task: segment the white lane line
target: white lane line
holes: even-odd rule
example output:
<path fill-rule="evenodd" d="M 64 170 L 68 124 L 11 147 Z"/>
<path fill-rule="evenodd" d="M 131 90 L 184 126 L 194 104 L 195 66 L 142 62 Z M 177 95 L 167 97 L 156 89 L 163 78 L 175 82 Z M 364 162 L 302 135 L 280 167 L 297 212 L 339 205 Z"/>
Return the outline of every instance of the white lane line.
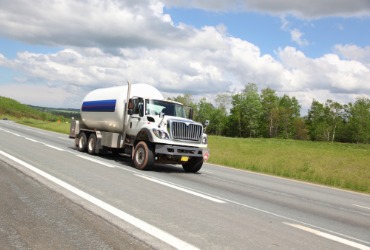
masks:
<path fill-rule="evenodd" d="M 21 137 L 25 138 L 25 139 L 36 143 L 40 143 L 50 148 L 57 149 L 55 150 L 62 151 L 67 151 L 63 149 L 55 146 L 50 145 L 46 143 L 40 142 L 31 138 L 23 136 L 20 135 L 10 131 L 6 130 L 0 128 L 0 130 L 1 130 L 8 133 L 15 135 L 19 137 Z"/>
<path fill-rule="evenodd" d="M 38 143 L 38 141 L 28 137 L 25 137 L 25 139 L 30 141 Z"/>
<path fill-rule="evenodd" d="M 279 214 L 266 210 L 248 205 L 243 203 L 228 199 L 217 196 L 212 196 L 221 200 L 250 209 L 276 217 L 281 219 L 288 220 L 294 222 L 312 227 L 328 232 L 338 235 L 361 242 L 365 243 L 366 244 L 370 244 L 370 242 L 366 241 L 347 235 L 317 226 L 286 216 Z"/>
<path fill-rule="evenodd" d="M 174 236 L 162 230 L 119 209 L 110 205 L 99 199 L 51 175 L 21 160 L 15 157 L 0 150 L 0 154 L 25 167 L 39 175 L 60 186 L 65 189 L 86 200 L 110 213 L 114 215 L 136 227 L 166 243 L 178 249 L 198 249 L 198 248 L 186 242 L 181 240 Z"/>
<path fill-rule="evenodd" d="M 107 163 L 106 163 L 102 161 L 95 159 L 91 158 L 91 157 L 78 154 L 75 155 L 77 156 L 84 159 L 100 164 L 111 168 L 115 168 L 117 166 Z"/>
<path fill-rule="evenodd" d="M 66 150 L 50 145 L 45 143 L 41 143 L 44 145 L 50 148 L 55 149 L 59 151 L 64 151 Z"/>
<path fill-rule="evenodd" d="M 136 174 L 134 175 L 148 180 L 165 186 L 181 191 L 196 196 L 212 201 L 218 203 L 226 203 L 225 201 L 218 199 L 215 198 L 208 195 L 203 194 L 180 186 L 167 182 L 151 177 L 139 174 Z"/>
<path fill-rule="evenodd" d="M 367 207 L 355 204 L 351 204 L 354 206 L 366 209 L 369 209 L 370 211 L 370 207 Z"/>
<path fill-rule="evenodd" d="M 286 222 L 282 222 L 285 224 L 298 229 L 317 235 L 334 241 L 356 248 L 364 250 L 370 250 L 370 247 L 351 241 L 348 240 L 340 237 L 323 232 L 310 228 L 301 225 L 288 223 Z"/>
<path fill-rule="evenodd" d="M 20 137 L 22 136 L 18 134 L 5 129 L 0 128 L 0 130 L 1 130 L 8 133 L 12 134 L 16 136 Z"/>

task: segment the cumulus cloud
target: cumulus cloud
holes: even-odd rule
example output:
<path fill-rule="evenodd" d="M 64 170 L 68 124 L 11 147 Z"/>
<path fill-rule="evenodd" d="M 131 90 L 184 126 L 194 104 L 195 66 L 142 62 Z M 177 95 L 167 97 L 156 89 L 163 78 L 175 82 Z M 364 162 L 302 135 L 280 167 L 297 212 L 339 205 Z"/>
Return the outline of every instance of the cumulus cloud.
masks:
<path fill-rule="evenodd" d="M 8 58 L 0 54 L 0 66 L 12 69 L 17 72 L 16 85 L 25 84 L 36 86 L 37 92 L 27 92 L 36 95 L 39 100 L 52 89 L 66 100 L 72 107 L 78 107 L 80 101 L 87 92 L 95 88 L 122 85 L 128 80 L 134 83 L 143 82 L 154 85 L 168 96 L 189 93 L 197 97 L 205 96 L 209 97 L 224 92 L 232 93 L 243 89 L 248 82 L 255 82 L 261 89 L 270 87 L 281 93 L 287 93 L 300 96 L 304 100 L 309 96 L 301 93 L 319 94 L 326 93 L 353 97 L 360 94 L 370 96 L 370 87 L 368 83 L 370 69 L 368 57 L 360 55 L 370 51 L 368 47 L 363 48 L 338 45 L 334 48 L 337 54 L 329 54 L 316 58 L 309 58 L 303 52 L 291 47 L 280 48 L 275 55 L 262 54 L 257 46 L 247 41 L 228 35 L 223 27 L 214 27 L 206 26 L 200 29 L 183 24 L 175 25 L 167 14 L 163 10 L 165 5 L 170 4 L 178 6 L 186 5 L 188 1 L 177 0 L 170 3 L 151 0 L 100 0 L 82 1 L 40 0 L 37 4 L 20 0 L 6 1 L 0 0 L 0 35 L 30 43 L 54 45 L 61 47 L 60 52 L 44 54 L 20 51 L 15 58 Z M 226 9 L 230 6 L 241 6 L 275 12 L 297 11 L 303 15 L 309 15 L 303 13 L 306 1 L 291 3 L 290 8 L 286 7 L 290 1 L 277 1 L 284 6 L 274 8 L 275 3 L 268 7 L 265 1 L 219 1 L 212 1 L 212 6 L 221 9 Z M 304 45 L 308 43 L 299 30 L 293 30 L 292 39 L 299 44 Z M 333 13 L 342 13 L 338 6 L 346 6 L 343 0 L 339 0 L 330 6 L 334 8 Z M 193 6 L 202 6 L 207 9 L 210 2 L 190 1 Z M 361 5 L 363 11 L 368 11 L 363 1 L 359 0 L 353 6 Z M 6 93 L 21 93 L 20 88 L 10 88 Z M 318 9 L 324 1 L 316 2 L 309 1 Z M 349 13 L 358 15 L 361 11 L 348 8 Z M 5 87 L 1 85 L 0 92 L 5 93 Z"/>
<path fill-rule="evenodd" d="M 352 44 L 353 45 L 336 45 L 334 49 L 334 51 L 340 55 L 344 58 L 349 60 L 353 60 L 361 62 L 369 65 L 370 63 L 370 46 L 362 47 L 357 46 Z"/>
<path fill-rule="evenodd" d="M 305 39 L 303 37 L 304 34 L 299 30 L 297 29 L 292 29 L 291 31 L 290 29 L 291 39 L 291 40 L 301 46 L 306 46 L 310 43 Z"/>
<path fill-rule="evenodd" d="M 15 71 L 22 72 L 25 82 L 43 82 L 52 88 L 61 88 L 65 91 L 74 95 L 79 93 L 81 100 L 85 93 L 95 88 L 122 85 L 128 80 L 134 83 L 141 82 L 152 84 L 169 96 L 184 93 L 190 93 L 196 97 L 217 95 L 218 93 L 239 91 L 249 82 L 255 82 L 261 89 L 270 87 L 281 93 L 287 93 L 293 96 L 303 92 L 312 93 L 329 91 L 333 94 L 346 95 L 365 95 L 370 96 L 370 86 L 367 81 L 370 77 L 370 68 L 361 62 L 352 60 L 344 60 L 335 54 L 327 54 L 319 58 L 307 58 L 304 53 L 292 47 L 288 47 L 281 49 L 277 52 L 278 60 L 269 55 L 262 55 L 255 45 L 236 38 L 221 36 L 220 47 L 217 51 L 210 49 L 197 49 L 191 50 L 179 48 L 166 49 L 130 48 L 122 48 L 115 56 L 98 48 L 78 49 L 65 49 L 53 54 L 39 54 L 27 52 L 19 53 L 17 57 L 11 60 L 4 58 Z"/>
<path fill-rule="evenodd" d="M 33 1 L 14 0 L 9 1 L 0 0 L 0 35 L 23 41 L 30 43 L 52 45 L 63 45 L 87 47 L 126 47 L 149 46 L 166 46 L 171 45 L 172 39 L 179 40 L 187 37 L 187 33 L 180 29 L 173 26 L 170 16 L 163 13 L 163 5 L 160 1 L 148 0 L 135 1 L 131 0 L 120 1 L 116 0 L 65 1 L 49 0 L 39 0 L 36 5 Z"/>
<path fill-rule="evenodd" d="M 18 100 L 25 104 L 29 104 L 37 106 L 43 106 L 59 108 L 60 107 L 74 107 L 69 104 L 73 103 L 77 108 L 81 100 L 79 96 L 73 95 L 69 92 L 60 87 L 52 87 L 45 85 L 34 85 L 23 83 L 16 84 L 8 84 L 0 85 L 0 91 L 1 95 Z M 40 93 L 44 93 L 41 99 L 40 97 Z"/>
<path fill-rule="evenodd" d="M 367 0 L 358 0 L 354 1 L 342 0 L 328 0 L 324 1 L 320 0 L 273 0 L 275 1 L 267 0 L 216 0 L 212 1 L 202 0 L 164 0 L 167 6 L 194 8 L 215 11 L 255 11 L 268 13 L 278 15 L 292 14 L 298 17 L 311 18 L 317 18 L 325 16 L 342 16 L 346 17 L 353 16 L 366 16 L 370 15 L 370 2 Z"/>

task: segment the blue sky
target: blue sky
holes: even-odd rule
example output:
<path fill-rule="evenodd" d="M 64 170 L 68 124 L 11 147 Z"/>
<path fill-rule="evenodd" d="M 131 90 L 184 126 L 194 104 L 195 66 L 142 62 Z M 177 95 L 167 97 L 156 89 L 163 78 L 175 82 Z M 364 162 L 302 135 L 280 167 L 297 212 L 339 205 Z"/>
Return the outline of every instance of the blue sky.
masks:
<path fill-rule="evenodd" d="M 27 104 L 54 107 L 78 107 L 85 94 L 95 88 L 122 85 L 129 80 L 133 82 L 144 82 L 154 85 L 168 97 L 191 92 L 196 100 L 204 97 L 213 102 L 216 96 L 221 93 L 234 94 L 241 90 L 249 82 L 255 82 L 260 90 L 267 87 L 273 88 L 280 95 L 287 94 L 297 97 L 305 113 L 314 99 L 324 102 L 329 99 L 342 103 L 354 102 L 358 96 L 370 97 L 370 30 L 370 1 L 358 0 L 351 3 L 346 0 L 307 1 L 277 0 L 272 4 L 269 0 L 219 0 L 215 1 L 155 0 L 134 0 L 44 1 L 33 3 L 16 0 L 9 2 L 0 0 L 0 95 L 10 97 Z"/>

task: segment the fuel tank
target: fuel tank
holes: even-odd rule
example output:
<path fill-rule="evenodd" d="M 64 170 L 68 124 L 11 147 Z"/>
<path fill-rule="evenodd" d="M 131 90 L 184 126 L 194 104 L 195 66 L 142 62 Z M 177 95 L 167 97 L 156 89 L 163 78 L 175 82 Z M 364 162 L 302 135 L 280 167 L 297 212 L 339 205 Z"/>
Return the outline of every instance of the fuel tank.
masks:
<path fill-rule="evenodd" d="M 81 109 L 81 114 L 82 122 L 90 129 L 94 129 L 104 131 L 115 132 L 119 133 L 123 131 L 123 126 L 124 108 L 127 101 L 127 97 L 128 85 L 122 86 L 97 89 L 90 92 L 86 95 L 82 102 Z M 131 84 L 131 93 L 130 97 L 141 97 L 145 99 L 149 99 L 164 100 L 163 95 L 153 86 L 146 84 Z"/>

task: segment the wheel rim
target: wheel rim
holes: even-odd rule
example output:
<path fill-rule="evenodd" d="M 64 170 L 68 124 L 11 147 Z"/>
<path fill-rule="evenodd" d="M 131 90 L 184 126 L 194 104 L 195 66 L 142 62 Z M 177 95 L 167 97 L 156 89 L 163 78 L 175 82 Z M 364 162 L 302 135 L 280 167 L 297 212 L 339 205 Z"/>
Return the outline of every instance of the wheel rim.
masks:
<path fill-rule="evenodd" d="M 80 137 L 79 144 L 79 148 L 82 149 L 84 147 L 85 143 L 85 141 L 83 137 Z"/>
<path fill-rule="evenodd" d="M 93 152 L 92 151 L 94 150 L 95 146 L 94 140 L 92 139 L 90 139 L 88 146 L 89 147 L 89 151 Z"/>
<path fill-rule="evenodd" d="M 140 146 L 137 150 L 135 157 L 136 162 L 140 165 L 142 165 L 144 163 L 145 159 L 145 150 L 141 147 Z"/>

